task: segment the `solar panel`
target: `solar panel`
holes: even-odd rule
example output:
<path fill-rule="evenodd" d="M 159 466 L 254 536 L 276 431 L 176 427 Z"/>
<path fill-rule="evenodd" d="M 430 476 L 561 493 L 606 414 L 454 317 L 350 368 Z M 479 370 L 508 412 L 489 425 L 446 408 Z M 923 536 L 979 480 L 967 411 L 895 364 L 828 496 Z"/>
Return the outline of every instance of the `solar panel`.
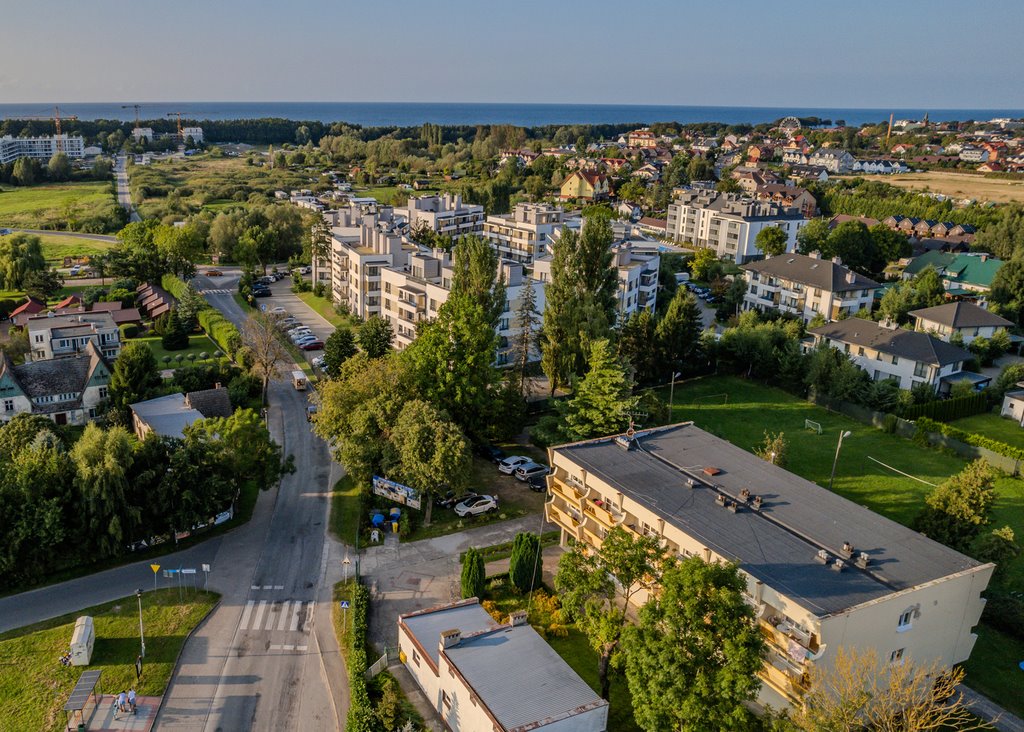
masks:
<path fill-rule="evenodd" d="M 102 672 L 101 670 L 88 670 L 83 672 L 64 707 L 64 711 L 81 711 L 84 707 L 95 690 Z"/>

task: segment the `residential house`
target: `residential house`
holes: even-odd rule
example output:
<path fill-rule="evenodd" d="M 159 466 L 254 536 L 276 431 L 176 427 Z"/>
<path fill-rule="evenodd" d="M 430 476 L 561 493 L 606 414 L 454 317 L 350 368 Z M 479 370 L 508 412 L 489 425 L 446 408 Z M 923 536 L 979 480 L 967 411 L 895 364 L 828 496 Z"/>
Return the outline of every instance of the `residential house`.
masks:
<path fill-rule="evenodd" d="M 812 194 L 804 188 L 780 183 L 758 185 L 754 191 L 754 196 L 756 200 L 775 203 L 784 208 L 797 210 L 806 218 L 813 218 L 816 212 L 817 206 L 816 200 Z"/>
<path fill-rule="evenodd" d="M 663 219 L 652 217 L 641 217 L 635 224 L 635 228 L 647 234 L 659 237 L 665 237 L 667 230 L 667 219 Z"/>
<path fill-rule="evenodd" d="M 811 154 L 805 162 L 810 165 L 820 166 L 826 169 L 829 173 L 836 174 L 846 173 L 852 171 L 855 161 L 854 157 L 846 150 L 831 148 L 823 148 Z"/>
<path fill-rule="evenodd" d="M 517 204 L 514 210 L 509 214 L 487 216 L 483 226 L 482 236 L 488 240 L 502 258 L 526 264 L 532 263 L 533 259 L 546 253 L 553 233 L 564 222 L 565 213 L 562 208 L 540 203 L 528 203 L 522 202 Z"/>
<path fill-rule="evenodd" d="M 1010 418 L 1017 422 L 1020 426 L 1024 427 L 1024 382 L 1018 382 L 1016 385 L 1017 389 L 1006 392 L 1000 412 L 1001 416 Z"/>
<path fill-rule="evenodd" d="M 771 162 L 775 155 L 775 150 L 773 146 L 765 144 L 753 145 L 747 150 L 747 160 L 753 163 Z"/>
<path fill-rule="evenodd" d="M 796 244 L 796 233 L 807 221 L 799 211 L 770 202 L 753 200 L 732 194 L 721 193 L 711 190 L 678 190 L 675 200 L 668 207 L 667 234 L 676 241 L 698 247 L 712 248 L 721 259 L 727 257 L 739 264 L 762 257 L 763 253 L 756 247 L 756 236 L 762 229 L 772 226 L 780 228 L 787 236 L 787 251 L 794 251 Z"/>
<path fill-rule="evenodd" d="M 742 305 L 745 310 L 776 310 L 801 317 L 807 323 L 819 314 L 829 321 L 851 316 L 862 310 L 871 311 L 878 283 L 842 265 L 838 258 L 830 260 L 820 258 L 816 253 L 809 256 L 793 253 L 750 262 L 741 266 L 748 283 L 748 288 Z"/>
<path fill-rule="evenodd" d="M 619 527 L 630 535 L 655 537 L 669 556 L 735 564 L 745 583 L 745 599 L 752 607 L 767 644 L 758 701 L 779 708 L 800 702 L 817 670 L 827 676 L 834 668 L 838 648 L 875 653 L 894 663 L 910 657 L 919 664 L 937 663 L 945 669 L 968 659 L 977 638 L 974 631 L 985 603 L 982 595 L 995 567 L 964 555 L 686 422 L 615 437 L 611 436 L 549 448 L 548 498 L 544 517 L 560 528 L 562 545 L 573 541 L 598 549 L 612 528 Z M 633 598 L 638 606 L 650 599 L 647 589 L 637 588 Z"/>
<path fill-rule="evenodd" d="M 987 173 L 1002 172 L 1004 171 L 1004 167 L 1002 163 L 993 161 L 984 163 L 976 168 L 980 172 Z"/>
<path fill-rule="evenodd" d="M 974 297 L 983 296 L 989 292 L 993 281 L 1003 262 L 984 253 L 975 254 L 949 253 L 938 251 L 930 251 L 912 259 L 902 273 L 903 279 L 909 280 L 928 267 L 932 267 L 938 272 L 949 295 L 960 297 Z"/>
<path fill-rule="evenodd" d="M 24 327 L 28 319 L 39 314 L 47 309 L 46 303 L 38 299 L 31 297 L 27 297 L 25 302 L 20 305 L 10 313 L 10 320 L 17 326 Z"/>
<path fill-rule="evenodd" d="M 932 307 L 910 311 L 909 315 L 914 321 L 914 330 L 929 333 L 947 342 L 953 339 L 966 346 L 978 337 L 991 338 L 996 332 L 1012 327 L 1014 323 L 970 302 L 956 301 Z"/>
<path fill-rule="evenodd" d="M 230 417 L 233 411 L 227 389 L 219 386 L 215 388 L 195 392 L 172 394 L 129 405 L 132 415 L 132 430 L 138 438 L 143 441 L 150 432 L 165 437 L 183 438 L 185 428 L 204 418 Z"/>
<path fill-rule="evenodd" d="M 39 361 L 74 357 L 85 353 L 87 345 L 91 343 L 97 347 L 104 358 L 114 359 L 119 355 L 121 347 L 119 330 L 110 312 L 101 311 L 68 315 L 39 315 L 29 318 L 26 324 L 31 352 L 31 361 Z"/>
<path fill-rule="evenodd" d="M 448 194 L 430 195 L 410 198 L 404 211 L 411 231 L 415 231 L 423 226 L 434 232 L 454 239 L 466 234 L 478 234 L 482 232 L 485 216 L 483 206 L 465 204 L 460 194 Z"/>
<path fill-rule="evenodd" d="M 657 138 L 648 128 L 644 128 L 628 133 L 626 140 L 628 146 L 636 148 L 653 148 L 657 147 Z"/>
<path fill-rule="evenodd" d="M 972 163 L 982 163 L 988 161 L 990 156 L 989 150 L 980 146 L 968 145 L 961 148 L 958 156 L 961 161 Z"/>
<path fill-rule="evenodd" d="M 852 166 L 852 171 L 870 174 L 889 174 L 906 173 L 910 171 L 909 166 L 899 160 L 885 159 L 866 159 L 855 161 Z"/>
<path fill-rule="evenodd" d="M 476 597 L 398 616 L 399 655 L 402 662 L 450 732 L 538 732 L 606 732 L 608 717 L 608 702 L 600 698 L 526 621 L 526 612 L 514 613 L 505 625 L 497 622 L 481 607 Z"/>
<path fill-rule="evenodd" d="M 827 182 L 829 175 L 828 171 L 822 166 L 801 164 L 795 164 L 790 166 L 789 171 L 789 175 L 794 179 L 798 181 L 810 181 Z"/>
<path fill-rule="evenodd" d="M 876 381 L 895 379 L 902 389 L 909 390 L 923 382 L 941 395 L 948 393 L 952 383 L 968 376 L 963 370 L 964 363 L 974 358 L 970 352 L 926 333 L 898 328 L 886 327 L 872 321 L 859 318 L 849 318 L 809 329 L 808 333 L 813 336 L 815 344 L 825 343 L 847 354 L 853 363 L 867 372 Z"/>
<path fill-rule="evenodd" d="M 89 341 L 79 355 L 58 360 L 31 361 L 15 366 L 6 353 L 0 353 L 0 422 L 5 423 L 18 414 L 25 413 L 46 416 L 59 425 L 81 425 L 96 418 L 108 394 L 111 366 L 94 343 Z"/>
<path fill-rule="evenodd" d="M 600 173 L 576 170 L 566 177 L 561 186 L 559 198 L 564 201 L 573 201 L 594 202 L 606 200 L 611 196 L 610 182 L 606 175 Z"/>
<path fill-rule="evenodd" d="M 661 176 L 661 172 L 659 168 L 651 163 L 647 163 L 638 168 L 633 174 L 636 177 L 646 181 L 649 183 L 654 183 L 660 180 Z"/>

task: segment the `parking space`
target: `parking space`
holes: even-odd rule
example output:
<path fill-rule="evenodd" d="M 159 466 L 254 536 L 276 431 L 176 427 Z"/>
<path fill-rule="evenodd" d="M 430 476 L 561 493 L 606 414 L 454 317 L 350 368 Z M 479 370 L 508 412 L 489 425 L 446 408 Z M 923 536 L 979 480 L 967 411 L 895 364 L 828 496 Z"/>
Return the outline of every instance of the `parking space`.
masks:
<path fill-rule="evenodd" d="M 293 317 L 310 331 L 319 340 L 325 342 L 335 329 L 333 325 L 291 292 L 291 278 L 286 278 L 274 283 L 270 287 L 272 296 L 258 299 L 260 306 L 265 307 L 267 312 L 274 312 Z M 307 361 L 312 363 L 314 359 L 322 354 L 322 350 L 303 352 Z"/>

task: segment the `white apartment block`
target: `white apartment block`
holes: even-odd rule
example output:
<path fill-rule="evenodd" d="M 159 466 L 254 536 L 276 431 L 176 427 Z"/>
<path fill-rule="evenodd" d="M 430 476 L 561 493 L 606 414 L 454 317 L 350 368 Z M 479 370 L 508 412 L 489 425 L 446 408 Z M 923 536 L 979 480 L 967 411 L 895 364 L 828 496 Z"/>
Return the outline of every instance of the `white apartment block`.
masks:
<path fill-rule="evenodd" d="M 796 250 L 796 233 L 807 221 L 798 210 L 782 207 L 777 204 L 709 190 L 679 190 L 674 202 L 668 206 L 666 234 L 675 241 L 697 247 L 713 249 L 720 258 L 729 258 L 740 264 L 763 257 L 763 253 L 756 245 L 757 234 L 763 229 L 775 226 L 787 234 L 787 253 Z"/>
<path fill-rule="evenodd" d="M 656 536 L 669 556 L 736 563 L 746 583 L 745 599 L 753 607 L 768 649 L 760 675 L 762 682 L 758 701 L 782 708 L 799 701 L 809 688 L 815 667 L 828 674 L 841 648 L 863 652 L 871 650 L 895 663 L 905 659 L 949 667 L 968 659 L 978 636 L 973 632 L 985 603 L 982 596 L 995 566 L 982 564 L 687 423 L 641 431 L 633 437 L 609 437 L 549 448 L 547 519 L 560 527 L 563 546 L 571 539 L 598 548 L 612 528 L 620 527 L 633 536 Z M 638 605 L 648 601 L 647 590 L 639 589 L 634 596 Z"/>
<path fill-rule="evenodd" d="M 197 145 L 204 141 L 203 127 L 196 127 L 183 127 L 181 132 L 182 136 L 182 140 L 187 140 L 190 136 Z"/>
<path fill-rule="evenodd" d="M 332 300 L 337 304 L 345 304 L 350 313 L 363 320 L 382 313 L 382 270 L 387 267 L 405 267 L 410 254 L 420 251 L 418 247 L 405 239 L 397 230 L 392 222 L 379 218 L 377 214 L 370 214 L 355 226 L 332 228 L 331 259 L 331 278 Z"/>
<path fill-rule="evenodd" d="M 823 259 L 816 252 L 808 256 L 792 253 L 755 261 L 742 265 L 748 286 L 743 305 L 744 310 L 775 310 L 800 317 L 807 323 L 820 313 L 828 322 L 851 316 L 863 309 L 871 312 L 878 283 L 843 266 L 838 258 L 830 260 Z"/>
<path fill-rule="evenodd" d="M 483 235 L 497 251 L 501 258 L 530 265 L 534 259 L 547 253 L 552 235 L 564 222 L 565 214 L 562 208 L 546 204 L 530 203 L 519 203 L 511 214 L 488 216 L 483 226 Z"/>
<path fill-rule="evenodd" d="M 39 361 L 74 357 L 86 353 L 88 344 L 92 344 L 97 347 L 104 358 L 113 359 L 119 355 L 121 347 L 119 329 L 110 312 L 102 311 L 65 315 L 40 315 L 28 319 L 27 326 L 32 361 Z"/>
<path fill-rule="evenodd" d="M 48 161 L 56 152 L 64 152 L 70 159 L 82 159 L 85 155 L 84 137 L 63 134 L 58 136 L 26 137 L 15 137 L 8 135 L 0 137 L 0 164 L 6 164 L 23 157 Z"/>
<path fill-rule="evenodd" d="M 844 150 L 831 148 L 822 148 L 810 155 L 807 161 L 809 165 L 819 166 L 824 168 L 830 173 L 836 174 L 849 172 L 854 169 L 855 159 L 849 152 Z"/>
<path fill-rule="evenodd" d="M 139 142 L 143 139 L 152 142 L 154 138 L 154 130 L 149 127 L 135 127 L 132 131 L 132 136 L 135 141 Z"/>
<path fill-rule="evenodd" d="M 432 195 L 410 198 L 406 207 L 399 210 L 407 219 L 411 232 L 425 226 L 436 233 L 453 238 L 468 234 L 478 234 L 482 232 L 485 216 L 483 206 L 463 204 L 461 195 L 448 193 L 441 195 Z"/>

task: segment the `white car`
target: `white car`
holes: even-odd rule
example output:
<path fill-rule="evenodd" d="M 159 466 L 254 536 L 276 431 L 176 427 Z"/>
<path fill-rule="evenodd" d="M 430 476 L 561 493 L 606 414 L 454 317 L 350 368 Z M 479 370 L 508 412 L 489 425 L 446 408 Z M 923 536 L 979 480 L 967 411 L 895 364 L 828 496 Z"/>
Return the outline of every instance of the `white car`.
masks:
<path fill-rule="evenodd" d="M 511 475 L 515 472 L 516 469 L 522 465 L 532 462 L 530 458 L 523 456 L 510 456 L 498 463 L 498 469 L 501 473 Z"/>
<path fill-rule="evenodd" d="M 280 306 L 276 306 L 269 311 L 273 314 L 282 315 L 287 316 L 287 311 L 284 307 Z"/>
<path fill-rule="evenodd" d="M 313 334 L 308 334 L 293 338 L 293 342 L 296 346 L 300 346 L 319 340 L 317 336 Z"/>
<path fill-rule="evenodd" d="M 481 515 L 498 509 L 497 496 L 479 495 L 467 499 L 459 503 L 453 508 L 457 516 L 461 517 Z"/>

